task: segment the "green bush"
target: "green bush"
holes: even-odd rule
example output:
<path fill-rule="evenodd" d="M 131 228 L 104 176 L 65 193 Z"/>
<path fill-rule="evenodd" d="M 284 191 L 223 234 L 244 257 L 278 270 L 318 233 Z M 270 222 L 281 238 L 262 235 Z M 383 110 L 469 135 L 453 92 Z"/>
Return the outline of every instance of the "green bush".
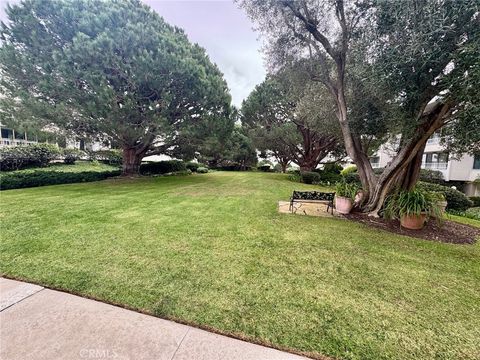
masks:
<path fill-rule="evenodd" d="M 352 165 L 345 168 L 340 172 L 342 176 L 345 176 L 351 173 L 353 173 L 357 172 L 357 167 L 356 165 Z"/>
<path fill-rule="evenodd" d="M 177 160 L 167 160 L 169 161 L 150 162 L 141 164 L 140 169 L 140 173 L 143 175 L 149 175 L 164 174 L 178 172 L 187 171 L 186 165 L 183 161 Z"/>
<path fill-rule="evenodd" d="M 86 154 L 84 151 L 77 149 L 64 149 L 63 151 L 64 163 L 70 165 L 76 164 L 74 162 L 86 156 Z"/>
<path fill-rule="evenodd" d="M 470 201 L 472 201 L 473 207 L 480 207 L 480 196 L 471 196 L 473 197 L 469 197 Z"/>
<path fill-rule="evenodd" d="M 36 169 L 28 172 L 8 172 L 0 175 L 0 190 L 4 190 L 13 189 L 33 187 L 61 184 L 85 182 L 89 182 L 103 180 L 107 178 L 120 175 L 120 170 L 93 171 L 75 172 L 69 172 L 55 171 L 39 169 Z"/>
<path fill-rule="evenodd" d="M 444 195 L 447 202 L 447 210 L 464 211 L 473 205 L 472 201 L 468 199 L 466 195 L 459 191 L 446 186 L 441 185 L 437 184 L 422 182 L 418 182 L 418 188 L 424 190 L 428 191 L 441 193 Z"/>
<path fill-rule="evenodd" d="M 302 182 L 306 184 L 314 184 L 319 183 L 321 179 L 319 174 L 317 172 L 303 171 L 305 172 L 300 172 L 300 177 Z"/>
<path fill-rule="evenodd" d="M 187 169 L 193 172 L 197 172 L 197 169 L 203 165 L 196 162 L 187 162 L 185 165 Z"/>
<path fill-rule="evenodd" d="M 123 161 L 123 155 L 121 150 L 115 149 L 108 149 L 110 150 L 106 150 L 90 151 L 88 154 L 91 161 L 98 161 L 106 164 L 113 165 L 121 165 Z"/>
<path fill-rule="evenodd" d="M 421 169 L 420 172 L 419 176 L 419 180 L 425 182 L 439 184 L 443 184 L 444 182 L 444 178 L 442 172 L 437 170 L 423 169 Z"/>
<path fill-rule="evenodd" d="M 0 170 L 5 171 L 10 171 L 22 169 L 30 167 L 42 167 L 47 166 L 50 161 L 58 157 L 61 152 L 57 146 L 49 144 L 33 144 L 33 145 L 10 147 L 5 147 L 0 149 Z"/>
<path fill-rule="evenodd" d="M 317 172 L 320 176 L 320 179 L 321 183 L 327 185 L 336 183 L 341 181 L 342 180 L 342 176 L 340 174 L 342 170 L 341 166 L 335 163 L 329 163 L 331 164 L 326 164 L 323 169 L 317 169 L 313 171 Z"/>
<path fill-rule="evenodd" d="M 449 210 L 448 212 L 451 214 L 460 216 L 480 221 L 480 207 L 471 207 L 465 211 L 461 211 Z"/>
<path fill-rule="evenodd" d="M 354 200 L 359 188 L 356 183 L 347 183 L 343 181 L 341 182 L 336 183 L 336 195 L 340 197 L 344 197 L 349 198 L 352 200 Z"/>
<path fill-rule="evenodd" d="M 204 167 L 198 167 L 197 169 L 197 173 L 208 173 L 209 169 L 208 171 L 208 168 Z"/>
<path fill-rule="evenodd" d="M 438 203 L 438 196 L 436 196 L 434 192 L 425 190 L 417 187 L 409 191 L 403 190 L 395 192 L 386 199 L 385 204 L 384 213 L 386 218 L 391 218 L 399 219 L 403 216 L 407 216 L 425 214 L 428 216 L 433 216 L 438 219 L 441 219 L 443 215 Z"/>

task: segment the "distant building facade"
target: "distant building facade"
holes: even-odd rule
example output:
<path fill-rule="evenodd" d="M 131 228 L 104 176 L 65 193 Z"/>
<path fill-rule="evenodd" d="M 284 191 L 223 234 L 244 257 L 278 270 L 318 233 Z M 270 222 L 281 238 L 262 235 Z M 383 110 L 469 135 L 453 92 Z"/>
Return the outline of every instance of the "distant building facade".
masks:
<path fill-rule="evenodd" d="M 441 143 L 439 134 L 435 133 L 427 142 L 423 155 L 421 168 L 426 169 L 440 171 L 445 181 L 450 182 L 454 185 L 460 183 L 462 186 L 458 189 L 463 191 L 468 196 L 480 196 L 480 156 L 476 156 L 465 154 L 453 157 L 449 154 Z M 394 144 L 388 143 L 379 147 L 379 149 L 370 159 L 373 168 L 382 168 L 388 165 L 395 155 Z"/>

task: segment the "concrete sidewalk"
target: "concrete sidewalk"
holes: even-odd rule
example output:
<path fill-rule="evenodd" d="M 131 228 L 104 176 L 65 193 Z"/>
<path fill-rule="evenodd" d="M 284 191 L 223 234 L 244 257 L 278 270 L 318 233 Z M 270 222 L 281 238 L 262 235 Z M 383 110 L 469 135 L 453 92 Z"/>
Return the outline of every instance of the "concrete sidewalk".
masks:
<path fill-rule="evenodd" d="M 4 360 L 107 359 L 157 360 L 204 359 L 246 359 L 299 360 L 305 358 L 265 347 L 219 335 L 184 325 L 61 292 L 50 290 L 36 285 L 0 278 L 0 359 Z"/>

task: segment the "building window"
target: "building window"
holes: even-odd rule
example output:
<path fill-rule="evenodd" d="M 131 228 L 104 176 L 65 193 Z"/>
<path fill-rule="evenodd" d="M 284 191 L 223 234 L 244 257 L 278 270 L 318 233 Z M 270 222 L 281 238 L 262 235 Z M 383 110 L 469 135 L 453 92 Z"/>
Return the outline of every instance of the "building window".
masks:
<path fill-rule="evenodd" d="M 439 170 L 443 170 L 447 169 L 448 165 L 448 153 L 442 152 L 444 153 L 425 153 L 422 160 L 423 162 L 422 164 L 422 168 L 426 169 Z"/>
<path fill-rule="evenodd" d="M 473 169 L 480 169 L 480 155 L 476 155 L 474 158 Z"/>
<path fill-rule="evenodd" d="M 375 157 L 370 157 L 370 162 L 372 166 L 372 168 L 379 168 L 380 164 L 379 165 L 380 159 L 380 157 L 378 156 L 373 156 Z"/>

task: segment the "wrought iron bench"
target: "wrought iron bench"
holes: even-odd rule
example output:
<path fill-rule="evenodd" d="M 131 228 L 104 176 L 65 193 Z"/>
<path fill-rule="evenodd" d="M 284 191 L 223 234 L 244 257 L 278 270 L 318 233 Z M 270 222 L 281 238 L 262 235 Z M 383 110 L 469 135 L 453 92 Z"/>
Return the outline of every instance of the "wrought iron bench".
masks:
<path fill-rule="evenodd" d="M 327 213 L 331 209 L 332 216 L 333 214 L 335 192 L 330 192 L 332 193 L 327 192 L 309 191 L 294 191 L 290 199 L 290 212 L 294 213 L 293 212 L 294 208 L 294 201 L 304 201 L 316 203 L 316 202 L 320 203 L 327 204 Z"/>

